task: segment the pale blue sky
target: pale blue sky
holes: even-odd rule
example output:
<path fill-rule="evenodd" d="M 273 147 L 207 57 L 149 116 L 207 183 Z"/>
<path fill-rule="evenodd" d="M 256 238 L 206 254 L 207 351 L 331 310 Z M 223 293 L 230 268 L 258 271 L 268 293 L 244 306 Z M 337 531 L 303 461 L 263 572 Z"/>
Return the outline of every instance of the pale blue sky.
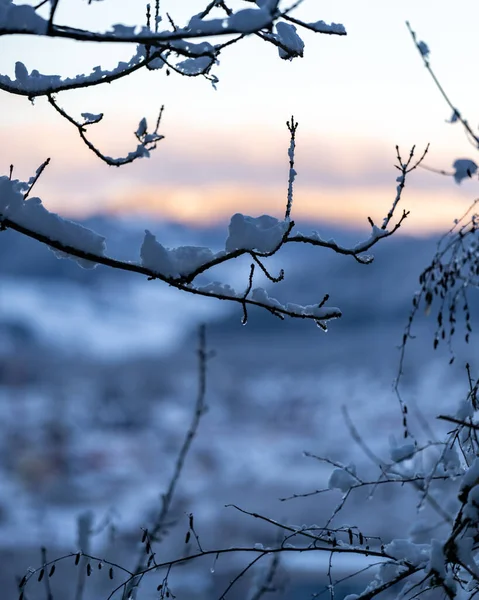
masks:
<path fill-rule="evenodd" d="M 1 158 L 4 163 L 15 162 L 19 178 L 47 155 L 52 155 L 52 170 L 56 162 L 59 168 L 45 184 L 56 210 L 81 203 L 88 208 L 116 205 L 113 196 L 146 180 L 150 186 L 192 186 L 191 201 L 196 183 L 204 186 L 205 172 L 210 174 L 212 187 L 229 180 L 226 195 L 237 185 L 279 188 L 287 142 L 284 121 L 293 113 L 300 122 L 298 159 L 304 159 L 311 180 L 317 161 L 318 188 L 323 180 L 329 190 L 359 187 L 366 198 L 365 186 L 394 190 L 394 177 L 387 183 L 396 143 L 406 148 L 432 143 L 428 164 L 447 169 L 455 157 L 477 157 L 459 127 L 445 124 L 449 111 L 424 68 L 405 26 L 406 18 L 431 49 L 431 61 L 446 88 L 474 127 L 479 120 L 477 84 L 473 69 L 477 48 L 478 3 L 461 0 L 455 2 L 416 0 L 398 2 L 343 0 L 328 1 L 306 0 L 296 15 L 310 21 L 342 22 L 348 30 L 347 38 L 305 32 L 305 57 L 292 62 L 280 61 L 276 49 L 252 37 L 225 52 L 215 72 L 220 80 L 216 92 L 208 81 L 144 72 L 110 86 L 59 95 L 60 103 L 73 112 L 106 112 L 105 122 L 95 130 L 105 152 L 122 154 L 131 148 L 132 133 L 143 115 L 153 119 L 159 104 L 166 104 L 163 133 L 168 136 L 147 164 L 130 166 L 120 175 L 88 158 L 75 132 L 40 99 L 33 108 L 26 99 L 0 94 L 0 105 L 5 121 Z M 129 56 L 132 48 L 115 45 L 103 47 L 22 37 L 16 40 L 3 38 L 0 71 L 12 74 L 16 59 L 43 72 L 70 75 L 89 71 L 95 65 L 109 66 Z M 143 7 L 137 2 L 106 0 L 89 5 L 83 0 L 64 0 L 58 21 L 73 25 L 103 27 L 119 22 L 130 24 L 143 20 Z M 422 172 L 418 179 L 421 188 L 429 188 L 429 207 L 438 190 L 453 203 L 448 218 L 457 201 L 461 207 L 476 195 L 477 182 L 467 182 L 459 189 L 446 179 L 439 180 Z M 162 0 L 162 7 L 180 20 L 203 8 L 205 2 L 196 0 Z M 72 181 L 83 180 L 82 190 L 66 187 L 70 172 Z M 198 156 L 197 180 L 189 167 Z M 73 198 L 62 206 L 61 196 Z M 185 191 L 181 201 L 188 202 Z"/>

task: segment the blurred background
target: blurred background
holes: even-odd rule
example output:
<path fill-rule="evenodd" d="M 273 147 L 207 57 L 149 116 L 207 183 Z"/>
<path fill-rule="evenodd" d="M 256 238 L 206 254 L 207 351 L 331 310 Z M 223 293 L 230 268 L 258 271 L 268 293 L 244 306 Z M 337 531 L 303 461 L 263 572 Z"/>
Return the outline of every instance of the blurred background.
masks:
<path fill-rule="evenodd" d="M 41 564 L 40 546 L 47 546 L 49 558 L 78 550 L 78 518 L 92 519 L 92 552 L 133 568 L 142 530 L 157 512 L 195 405 L 198 376 L 196 349 L 198 326 L 206 322 L 207 349 L 216 351 L 207 372 L 207 410 L 188 458 L 173 508 L 171 537 L 157 549 L 161 559 L 182 555 L 190 511 L 204 548 L 276 543 L 277 531 L 224 506 L 230 503 L 290 524 L 323 523 L 340 498 L 340 492 L 280 503 L 279 498 L 326 487 L 331 468 L 302 454 L 306 451 L 374 471 L 347 428 L 340 408 L 345 404 L 357 429 L 375 452 L 388 459 L 392 435 L 400 441 L 402 416 L 392 385 L 397 374 L 400 344 L 421 270 L 431 261 L 438 239 L 476 198 L 477 180 L 467 180 L 457 187 L 452 179 L 419 169 L 410 176 L 400 205 L 412 212 L 398 233 L 374 247 L 375 262 L 366 266 L 326 250 L 287 247 L 267 262 L 273 273 L 284 267 L 286 279 L 269 292 L 280 300 L 309 304 L 320 301 L 326 292 L 344 314 L 324 333 L 309 322 L 281 321 L 261 311 L 251 311 L 247 326 L 241 326 L 241 309 L 220 301 L 189 296 L 135 275 L 105 269 L 83 270 L 70 260 L 58 260 L 49 249 L 8 230 L 0 234 L 0 581 L 7 597 L 16 598 L 16 577 Z M 47 156 L 53 160 L 34 189 L 47 208 L 76 219 L 106 237 L 109 256 L 137 261 L 145 227 L 165 246 L 194 245 L 223 250 L 232 213 L 283 215 L 286 198 L 288 133 L 284 122 L 293 113 L 299 122 L 296 163 L 298 174 L 292 215 L 299 229 L 352 246 L 369 236 L 368 215 L 378 222 L 386 215 L 396 194 L 395 145 L 400 143 L 404 156 L 415 143 L 419 151 L 432 143 L 425 165 L 449 171 L 455 158 L 476 158 L 458 125 L 446 124 L 451 115 L 426 73 L 404 23 L 406 17 L 431 49 L 431 58 L 442 81 L 474 124 L 475 93 L 465 73 L 473 50 L 478 11 L 467 2 L 436 2 L 432 20 L 430 7 L 407 0 L 394 7 L 372 0 L 366 10 L 347 0 L 302 5 L 296 15 L 310 21 L 342 22 L 349 32 L 346 38 L 305 34 L 305 57 L 291 63 L 279 60 L 276 49 L 251 38 L 225 52 L 215 72 L 219 79 L 216 90 L 206 81 L 142 72 L 113 85 L 59 95 L 60 104 L 72 112 L 105 112 L 104 122 L 92 129 L 92 138 L 107 155 L 126 155 L 133 146 L 133 132 L 143 115 L 153 122 L 159 105 L 165 103 L 164 139 L 151 157 L 115 171 L 101 163 L 82 145 L 75 131 L 40 99 L 34 101 L 1 95 L 0 156 L 4 175 L 13 163 L 15 177 L 26 180 Z M 452 411 L 469 389 L 464 364 L 477 368 L 477 344 L 463 345 L 459 322 L 453 366 L 446 346 L 433 351 L 434 318 L 419 314 L 406 355 L 402 390 L 418 432 L 418 413 L 431 420 L 440 412 Z M 1 71 L 11 75 L 16 59 L 43 72 L 70 76 L 98 65 L 112 66 L 132 53 L 128 47 L 90 48 L 79 44 L 2 38 Z M 384 537 L 403 536 L 415 518 L 415 496 L 402 490 L 378 490 L 374 503 L 361 496 L 335 521 L 359 524 L 363 532 Z M 178 598 L 216 598 L 245 563 L 242 556 L 173 571 L 169 585 Z M 124 2 L 110 2 L 64 1 L 58 13 L 60 23 L 102 29 L 113 23 L 143 23 L 143 7 Z M 327 557 L 285 557 L 278 576 L 286 598 L 309 598 L 327 585 Z M 203 281 L 225 281 L 240 290 L 247 285 L 249 262 L 240 260 L 206 274 Z M 72 560 L 59 564 L 51 585 L 60 598 L 73 598 L 75 575 Z M 180 23 L 205 6 L 203 2 L 187 0 L 161 5 Z M 110 583 L 105 571 L 92 575 L 85 590 L 84 600 L 108 596 Z M 337 560 L 336 575 L 364 566 L 349 559 Z M 247 578 L 229 598 L 247 598 L 252 580 Z M 46 597 L 41 583 L 27 587 L 28 599 Z M 145 582 L 143 598 L 156 598 L 157 579 Z M 254 285 L 271 286 L 259 276 Z"/>

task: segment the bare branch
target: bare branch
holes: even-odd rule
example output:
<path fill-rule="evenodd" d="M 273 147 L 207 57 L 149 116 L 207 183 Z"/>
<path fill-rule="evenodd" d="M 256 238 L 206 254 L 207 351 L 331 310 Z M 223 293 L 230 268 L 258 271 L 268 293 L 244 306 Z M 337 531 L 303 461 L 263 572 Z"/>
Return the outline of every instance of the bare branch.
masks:
<path fill-rule="evenodd" d="M 407 20 L 406 25 L 416 47 L 426 68 L 439 91 L 458 121 L 462 124 L 466 132 L 475 143 L 476 147 L 479 147 L 479 137 L 474 133 L 467 120 L 463 118 L 459 110 L 457 109 L 440 83 L 430 65 L 428 54 L 417 38 L 415 31 L 413 31 L 409 22 Z"/>
<path fill-rule="evenodd" d="M 479 430 L 479 423 L 469 422 L 459 419 L 458 418 L 446 415 L 440 415 L 436 417 L 438 418 L 436 419 L 442 420 L 466 427 L 471 429 L 478 430 Z"/>
<path fill-rule="evenodd" d="M 207 363 L 208 357 L 206 342 L 205 325 L 199 327 L 198 362 L 198 385 L 197 396 L 192 419 L 179 452 L 173 472 L 167 490 L 162 496 L 162 505 L 161 510 L 152 527 L 147 532 L 148 539 L 154 542 L 158 542 L 163 531 L 186 459 L 198 430 L 202 416 L 206 413 L 207 407 L 205 402 L 206 392 Z M 152 550 L 148 544 L 141 552 L 141 556 L 132 572 L 140 576 L 133 578 L 126 589 L 126 596 L 140 584 L 142 572 L 147 568 L 145 560 Z M 193 529 L 193 518 L 191 514 L 189 527 Z"/>

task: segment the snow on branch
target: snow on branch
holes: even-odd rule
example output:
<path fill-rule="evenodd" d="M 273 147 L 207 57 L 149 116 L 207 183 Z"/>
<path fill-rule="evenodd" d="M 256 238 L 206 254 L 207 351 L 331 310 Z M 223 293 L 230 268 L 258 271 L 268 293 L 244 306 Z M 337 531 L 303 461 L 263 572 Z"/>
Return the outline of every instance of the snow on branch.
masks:
<path fill-rule="evenodd" d="M 304 306 L 291 302 L 283 303 L 270 296 L 265 289 L 253 286 L 256 266 L 272 284 L 285 279 L 283 270 L 276 276 L 269 272 L 264 260 L 274 255 L 285 245 L 291 243 L 303 243 L 330 249 L 337 253 L 354 257 L 360 264 L 372 263 L 373 257 L 364 253 L 378 242 L 396 232 L 409 213 L 405 210 L 394 225 L 388 229 L 401 197 L 408 174 L 419 165 L 425 154 L 413 164 L 414 148 L 410 152 L 409 159 L 404 163 L 397 149 L 399 177 L 396 197 L 380 228 L 369 218 L 372 233 L 366 240 L 352 247 L 341 246 L 333 240 L 324 241 L 316 231 L 310 237 L 300 233 L 292 234 L 295 224 L 290 218 L 293 201 L 295 139 L 298 125 L 293 117 L 287 124 L 290 135 L 288 155 L 290 169 L 287 199 L 286 219 L 281 220 L 269 215 L 254 217 L 238 213 L 232 216 L 224 250 L 214 253 L 210 248 L 191 246 L 167 248 L 147 229 L 140 251 L 140 262 L 119 261 L 106 255 L 105 239 L 91 230 L 48 211 L 39 198 L 28 198 L 32 188 L 48 162 L 44 163 L 28 183 L 12 179 L 12 174 L 0 178 L 0 223 L 2 229 L 10 228 L 49 246 L 58 257 L 70 256 L 85 268 L 100 264 L 117 269 L 135 272 L 147 276 L 150 280 L 158 279 L 182 291 L 239 303 L 243 310 L 243 323 L 247 322 L 249 306 L 261 307 L 280 319 L 287 317 L 313 320 L 322 329 L 326 331 L 328 321 L 341 316 L 340 308 L 327 306 L 329 297 L 326 293 L 318 303 Z M 242 294 L 220 281 L 200 285 L 195 282 L 196 278 L 218 265 L 228 262 L 242 256 L 249 256 L 252 260 L 247 287 Z M 74 122 L 83 137 L 86 124 L 100 121 L 101 115 L 86 114 L 84 125 Z M 146 148 L 148 137 L 146 120 L 142 120 L 136 133 Z"/>
<path fill-rule="evenodd" d="M 119 62 L 113 69 L 104 69 L 99 66 L 93 68 L 92 72 L 88 74 L 80 74 L 70 78 L 62 78 L 58 75 L 45 75 L 34 69 L 30 72 L 23 62 L 16 61 L 15 66 L 15 80 L 6 75 L 0 75 L 0 89 L 11 94 L 25 96 L 31 99 L 63 91 L 94 86 L 105 83 L 110 83 L 118 79 L 129 75 L 146 65 L 144 47 L 139 46 L 134 54 L 128 62 L 124 61 Z"/>
<path fill-rule="evenodd" d="M 223 49 L 239 42 L 249 35 L 255 35 L 277 48 L 281 58 L 288 60 L 303 56 L 304 43 L 296 29 L 301 28 L 327 34 L 346 35 L 345 27 L 336 24 L 328 25 L 322 21 L 315 23 L 306 23 L 289 15 L 298 3 L 283 8 L 281 0 L 270 1 L 262 0 L 243 0 L 245 4 L 256 6 L 232 10 L 225 1 L 211 1 L 203 11 L 190 17 L 187 23 L 178 27 L 169 16 L 166 20 L 160 13 L 160 2 L 155 2 L 155 14 L 151 15 L 151 7 L 147 5 L 146 24 L 136 25 L 113 24 L 108 31 L 97 32 L 56 24 L 55 17 L 60 0 L 40 2 L 36 7 L 16 3 L 12 0 L 0 0 L 0 35 L 33 35 L 95 43 L 130 43 L 136 45 L 136 50 L 129 61 L 120 61 L 112 70 L 97 66 L 90 72 L 63 78 L 59 75 L 42 73 L 19 61 L 15 63 L 15 78 L 0 73 L 0 90 L 16 95 L 26 96 L 31 100 L 44 95 L 60 115 L 76 126 L 84 143 L 102 160 L 112 165 L 118 166 L 148 155 L 162 137 L 156 130 L 123 158 L 116 159 L 105 155 L 88 142 L 84 134 L 85 127 L 98 121 L 88 120 L 82 123 L 72 117 L 59 107 L 54 95 L 62 91 L 86 88 L 112 82 L 130 75 L 143 68 L 152 71 L 166 68 L 168 75 L 172 70 L 182 76 L 193 77 L 204 76 L 216 87 L 219 78 L 210 71 L 219 63 L 219 57 Z M 48 4 L 49 8 L 48 18 L 41 16 L 40 10 Z M 219 43 L 210 43 L 207 39 L 212 38 L 229 38 Z M 162 22 L 169 22 L 170 28 L 159 30 Z"/>
<path fill-rule="evenodd" d="M 26 34 L 40 36 L 57 37 L 79 41 L 101 43 L 132 43 L 138 45 L 137 51 L 129 62 L 121 62 L 115 69 L 107 70 L 97 67 L 90 75 L 80 75 L 62 80 L 58 75 L 44 75 L 35 70 L 30 73 L 25 65 L 18 63 L 15 81 L 4 75 L 0 76 L 0 89 L 13 93 L 34 97 L 55 93 L 60 91 L 110 82 L 127 75 L 141 67 L 160 68 L 174 56 L 182 58 L 182 62 L 169 64 L 178 72 L 194 76 L 207 74 L 212 65 L 216 63 L 222 49 L 252 34 L 258 35 L 279 48 L 281 57 L 302 56 L 303 43 L 293 25 L 287 24 L 286 20 L 293 20 L 297 26 L 323 33 L 346 35 L 345 27 L 336 25 L 316 27 L 289 16 L 291 8 L 281 9 L 278 1 L 271 4 L 258 1 L 259 6 L 234 11 L 224 2 L 212 2 L 207 9 L 191 17 L 184 27 L 173 25 L 170 30 L 158 31 L 158 24 L 163 21 L 157 4 L 153 28 L 149 12 L 147 16 L 147 25 L 138 26 L 112 25 L 110 31 L 100 33 L 54 24 L 54 14 L 59 2 L 52 3 L 48 20 L 40 16 L 34 7 L 14 4 L 12 0 L 3 0 L 0 9 L 0 35 L 15 35 Z M 230 36 L 229 41 L 214 45 L 206 41 L 194 43 L 192 38 L 208 38 Z M 225 13 L 218 18 L 206 19 L 213 8 Z M 276 35 L 269 34 L 274 25 L 277 29 Z"/>
<path fill-rule="evenodd" d="M 244 8 L 234 11 L 229 9 L 226 2 L 211 2 L 206 9 L 191 17 L 185 26 L 158 31 L 158 23 L 164 21 L 159 14 L 155 15 L 155 29 L 139 25 L 127 26 L 120 24 L 112 25 L 110 31 L 96 32 L 54 23 L 54 18 L 59 2 L 52 2 L 48 19 L 43 18 L 37 11 L 44 3 L 36 7 L 14 4 L 13 0 L 2 0 L 0 15 L 0 35 L 33 35 L 65 38 L 79 41 L 103 43 L 127 43 L 160 44 L 206 37 L 251 34 L 270 27 L 281 18 L 292 20 L 289 14 L 298 3 L 284 9 L 280 7 L 281 0 L 270 3 L 257 0 L 255 8 Z M 329 25 L 322 21 L 315 23 L 306 23 L 295 18 L 294 23 L 317 32 L 335 35 L 347 35 L 343 25 L 335 24 Z M 210 19 L 205 19 L 217 6 L 227 11 L 226 17 L 221 16 Z"/>
<path fill-rule="evenodd" d="M 85 268 L 92 268 L 96 264 L 89 261 L 88 256 L 103 258 L 106 247 L 105 238 L 82 226 L 48 211 L 43 205 L 40 199 L 35 197 L 26 198 L 36 178 L 32 178 L 29 182 L 22 182 L 4 177 L 0 177 L 0 222 L 3 229 L 14 224 L 17 229 L 26 232 L 35 232 L 32 236 L 41 241 L 48 242 L 58 257 L 62 257 L 66 253 L 76 258 L 79 264 Z M 67 251 L 69 247 L 75 248 L 78 254 L 74 255 Z M 64 241 L 56 246 L 52 242 Z"/>
<path fill-rule="evenodd" d="M 396 195 L 389 211 L 383 221 L 381 227 L 376 226 L 371 217 L 368 217 L 368 221 L 371 227 L 371 235 L 365 240 L 357 244 L 353 247 L 346 247 L 339 244 L 333 239 L 325 240 L 315 231 L 310 237 L 301 233 L 288 237 L 288 242 L 306 243 L 331 249 L 340 254 L 352 256 L 359 262 L 363 264 L 368 264 L 372 262 L 374 257 L 365 253 L 381 239 L 388 237 L 396 232 L 400 227 L 409 214 L 409 211 L 403 210 L 402 215 L 390 229 L 389 226 L 394 216 L 406 184 L 407 176 L 419 166 L 420 166 L 428 151 L 427 146 L 420 158 L 414 162 L 413 161 L 415 154 L 415 147 L 412 147 L 407 162 L 403 162 L 398 146 L 396 148 L 397 157 L 398 163 L 394 166 L 401 172 L 396 180 L 398 184 L 396 190 Z"/>
<path fill-rule="evenodd" d="M 53 96 L 49 95 L 48 100 L 55 110 L 70 123 L 76 127 L 81 138 L 88 148 L 101 160 L 111 166 L 119 167 L 132 162 L 137 159 L 150 156 L 150 152 L 156 148 L 157 142 L 163 140 L 164 136 L 158 133 L 164 108 L 163 106 L 161 107 L 156 121 L 154 132 L 148 133 L 148 127 L 146 118 L 144 116 L 140 121 L 138 127 L 134 134 L 139 142 L 135 150 L 129 152 L 125 157 L 115 158 L 106 155 L 99 150 L 86 136 L 86 128 L 90 125 L 98 124 L 103 118 L 103 113 L 97 115 L 89 113 L 82 113 L 83 122 L 77 121 L 58 105 Z"/>

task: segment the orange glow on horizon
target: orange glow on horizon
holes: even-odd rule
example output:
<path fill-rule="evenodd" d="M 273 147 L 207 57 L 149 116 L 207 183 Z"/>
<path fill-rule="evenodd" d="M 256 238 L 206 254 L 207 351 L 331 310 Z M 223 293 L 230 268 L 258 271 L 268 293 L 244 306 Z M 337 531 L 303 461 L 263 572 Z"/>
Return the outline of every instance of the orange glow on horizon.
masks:
<path fill-rule="evenodd" d="M 263 188 L 249 186 L 217 185 L 218 186 L 174 187 L 158 186 L 132 190 L 130 194 L 124 193 L 109 202 L 108 213 L 128 214 L 141 213 L 194 225 L 199 224 L 204 225 L 228 222 L 230 217 L 237 212 L 254 216 L 266 213 L 282 219 L 286 201 L 284 188 L 279 186 Z M 367 218 L 371 217 L 375 223 L 380 224 L 390 208 L 394 195 L 394 188 L 383 187 L 367 188 L 363 187 L 344 189 L 331 188 L 321 189 L 297 185 L 292 213 L 293 219 L 318 221 L 351 228 L 367 226 Z M 425 235 L 443 231 L 451 226 L 454 219 L 461 215 L 472 202 L 456 198 L 448 191 L 406 190 L 398 207 L 395 222 L 401 216 L 403 209 L 408 210 L 410 214 L 399 231 L 404 234 Z"/>
<path fill-rule="evenodd" d="M 36 143 L 24 144 L 29 135 L 18 127 L 5 127 L 1 136 L 10 137 L 9 145 L 0 146 L 0 158 L 4 165 L 15 164 L 14 176 L 26 180 L 48 155 L 53 161 L 34 188 L 48 209 L 70 218 L 80 218 L 97 213 L 144 214 L 193 225 L 224 223 L 236 212 L 255 216 L 267 213 L 282 219 L 285 209 L 288 168 L 287 159 L 288 138 L 284 131 L 255 130 L 246 136 L 241 131 L 191 130 L 177 131 L 161 143 L 149 159 L 143 159 L 119 169 L 102 164 L 80 141 L 76 131 L 62 120 L 54 127 L 38 126 L 35 131 Z M 296 167 L 298 171 L 294 195 L 293 218 L 328 223 L 348 228 L 368 227 L 367 217 L 379 224 L 387 213 L 396 193 L 395 151 L 381 142 L 350 137 L 331 141 L 303 131 L 298 142 Z M 436 175 L 417 170 L 409 177 L 398 211 L 397 219 L 405 208 L 411 212 L 399 233 L 414 235 L 424 235 L 446 231 L 474 200 L 474 182 L 466 182 L 460 187 Z M 96 141 L 106 154 L 120 155 L 131 146 L 128 136 L 120 140 L 116 131 L 124 129 L 119 126 L 100 130 Z M 429 164 L 442 166 L 450 163 L 450 157 L 436 153 Z"/>

